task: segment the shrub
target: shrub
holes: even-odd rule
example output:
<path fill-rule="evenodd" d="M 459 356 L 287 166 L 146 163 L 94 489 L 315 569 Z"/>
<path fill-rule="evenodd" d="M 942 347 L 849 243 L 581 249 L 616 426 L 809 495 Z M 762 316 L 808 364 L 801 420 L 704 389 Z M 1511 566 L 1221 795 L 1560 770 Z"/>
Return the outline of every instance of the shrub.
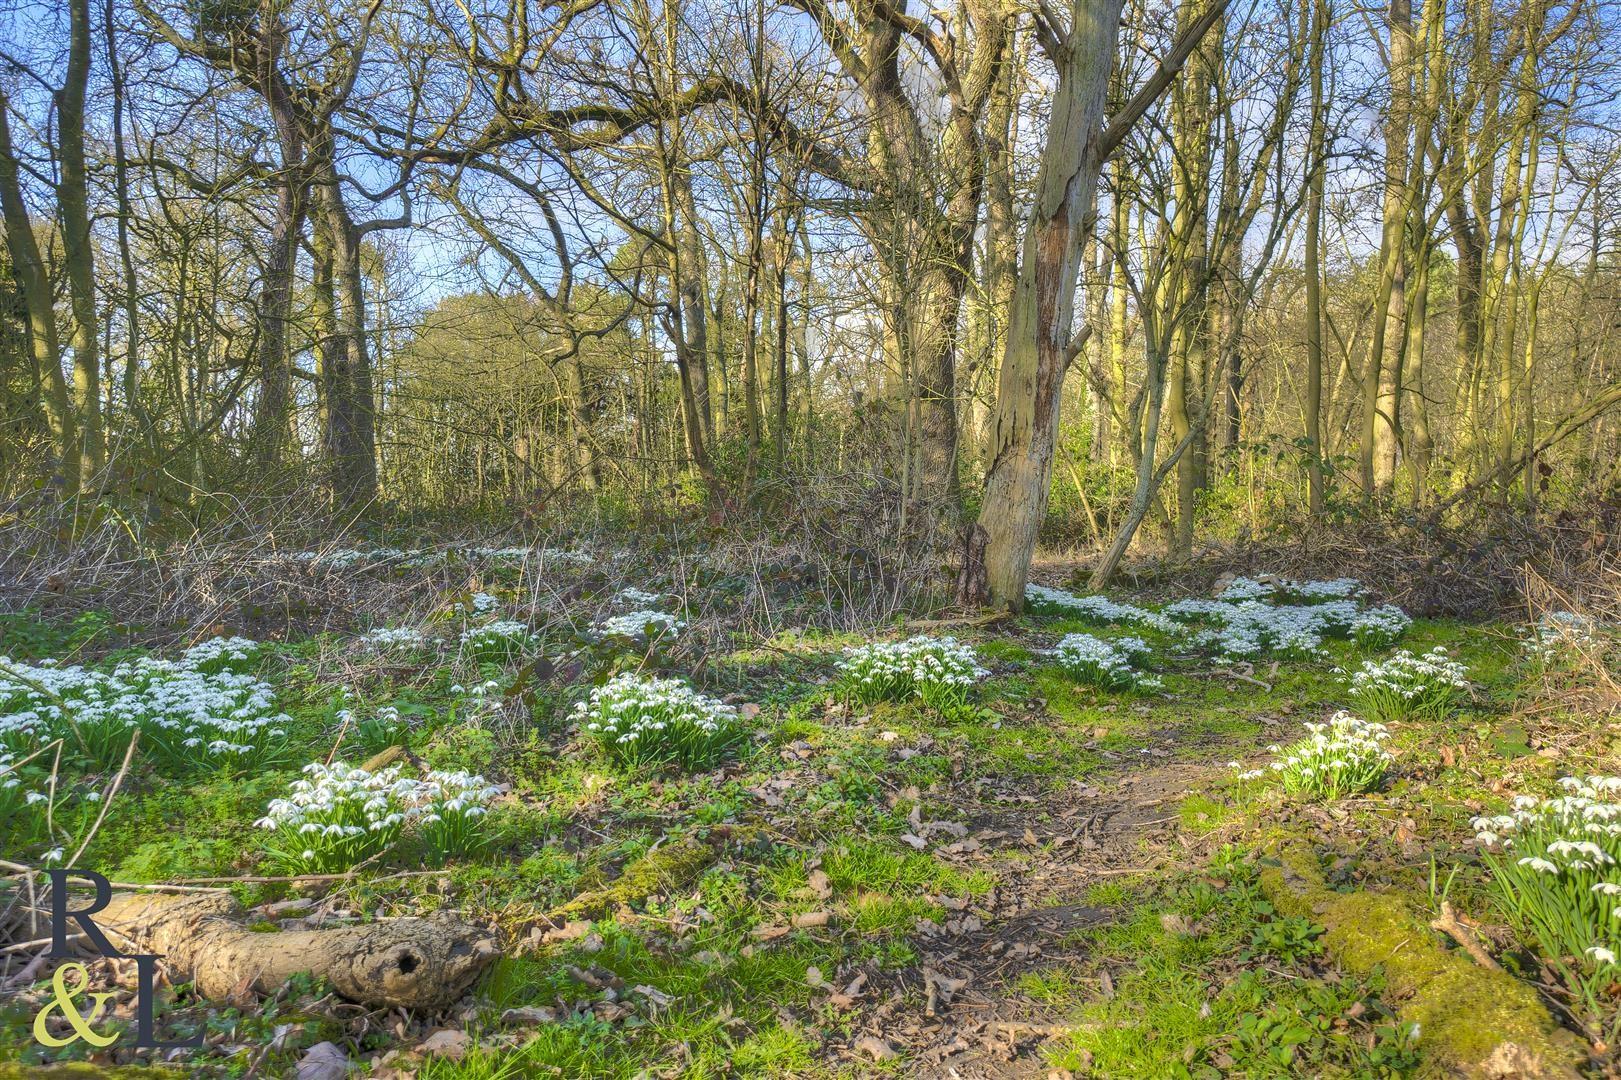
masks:
<path fill-rule="evenodd" d="M 975 684 L 990 673 L 980 665 L 972 648 L 952 637 L 938 638 L 921 635 L 899 642 L 876 642 L 846 649 L 839 666 L 845 693 L 860 704 L 917 699 L 945 715 L 967 708 Z"/>
<path fill-rule="evenodd" d="M 1493 897 L 1506 918 L 1535 945 L 1584 1008 L 1590 1023 L 1599 1026 L 1604 1039 L 1613 1043 L 1621 1028 L 1609 989 L 1621 976 L 1621 869 L 1621 781 L 1621 777 L 1562 778 L 1563 795 L 1547 798 L 1524 796 L 1516 798 L 1507 814 L 1473 819 L 1491 877 Z"/>
<path fill-rule="evenodd" d="M 1323 801 L 1373 790 L 1382 785 L 1392 759 L 1382 745 L 1389 736 L 1384 724 L 1371 723 L 1345 712 L 1338 712 L 1325 724 L 1306 724 L 1309 735 L 1285 748 L 1275 745 L 1268 749 L 1279 756 L 1264 769 L 1240 773 L 1240 780 L 1258 780 L 1270 774 L 1275 776 L 1287 794 Z"/>
<path fill-rule="evenodd" d="M 1063 637 L 1054 650 L 1055 659 L 1068 674 L 1080 681 L 1106 689 L 1126 689 L 1147 690 L 1156 689 L 1162 684 L 1158 677 L 1141 672 L 1132 666 L 1134 658 L 1152 655 L 1150 647 L 1138 637 L 1124 637 L 1110 641 L 1081 633 L 1073 633 Z"/>
<path fill-rule="evenodd" d="M 643 678 L 629 673 L 617 676 L 591 692 L 588 700 L 575 705 L 575 716 L 583 731 L 596 740 L 613 764 L 630 767 L 674 765 L 687 769 L 705 768 L 717 761 L 741 736 L 736 710 L 698 693 L 680 679 Z"/>
<path fill-rule="evenodd" d="M 1438 646 L 1419 656 L 1408 650 L 1400 650 L 1383 662 L 1366 661 L 1348 677 L 1352 697 L 1366 716 L 1382 724 L 1411 718 L 1437 720 L 1449 712 L 1462 691 L 1468 689 L 1467 668 L 1451 659 L 1445 647 Z"/>

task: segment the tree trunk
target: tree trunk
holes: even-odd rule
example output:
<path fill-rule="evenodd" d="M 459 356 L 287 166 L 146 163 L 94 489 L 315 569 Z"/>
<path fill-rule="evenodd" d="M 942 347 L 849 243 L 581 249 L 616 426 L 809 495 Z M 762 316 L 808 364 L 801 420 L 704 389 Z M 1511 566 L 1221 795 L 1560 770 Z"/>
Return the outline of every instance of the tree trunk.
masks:
<path fill-rule="evenodd" d="M 88 0 L 69 0 L 70 27 L 68 57 L 63 88 L 56 94 L 60 176 L 57 192 L 73 326 L 74 395 L 80 429 L 80 475 L 85 482 L 100 471 L 105 462 L 105 442 L 102 415 L 100 355 L 94 267 L 94 250 L 89 214 L 84 138 L 85 98 L 89 74 L 91 48 Z"/>
<path fill-rule="evenodd" d="M 80 482 L 80 447 L 77 424 L 64 374 L 51 285 L 21 190 L 19 165 L 14 152 L 9 125 L 9 99 L 0 89 L 0 208 L 3 212 L 12 270 L 26 311 L 30 351 L 34 369 L 34 383 L 42 389 L 42 411 L 52 438 L 57 482 L 64 500 L 78 495 Z"/>
<path fill-rule="evenodd" d="M 1321 518 L 1324 511 L 1324 450 L 1321 431 L 1323 362 L 1322 261 L 1321 231 L 1324 217 L 1324 177 L 1327 149 L 1323 67 L 1331 18 L 1327 0 L 1314 0 L 1311 24 L 1312 35 L 1308 62 L 1311 100 L 1310 129 L 1308 139 L 1309 170 L 1305 233 L 1305 305 L 1307 366 L 1304 411 L 1308 480 L 1308 508 L 1313 519 Z"/>
<path fill-rule="evenodd" d="M 1099 141 L 1119 27 L 1122 0 L 1072 1 L 1070 40 L 1057 58 L 1058 77 L 1008 321 L 1008 343 L 999 374 L 997 401 L 993 412 L 988 473 L 979 524 L 986 532 L 986 586 L 991 604 L 1018 611 L 1049 493 L 1063 383 L 1069 361 L 1074 296 L 1082 245 L 1091 224 L 1101 160 Z"/>

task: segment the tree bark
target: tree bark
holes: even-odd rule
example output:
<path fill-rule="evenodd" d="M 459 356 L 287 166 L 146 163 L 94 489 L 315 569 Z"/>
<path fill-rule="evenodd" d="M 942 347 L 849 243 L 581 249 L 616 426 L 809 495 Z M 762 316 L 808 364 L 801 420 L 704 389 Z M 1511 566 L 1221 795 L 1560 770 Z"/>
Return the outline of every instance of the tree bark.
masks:
<path fill-rule="evenodd" d="M 223 1000 L 245 988 L 261 994 L 273 993 L 294 974 L 306 973 L 329 982 L 345 998 L 374 1007 L 438 1010 L 459 1000 L 500 953 L 492 934 L 453 915 L 398 919 L 327 929 L 265 933 L 248 930 L 239 920 L 240 910 L 228 895 L 135 894 L 116 896 L 97 919 L 98 924 L 137 943 L 140 951 L 160 954 L 171 969 L 193 982 L 202 997 Z"/>
<path fill-rule="evenodd" d="M 1055 58 L 1058 79 L 1008 319 L 1008 342 L 999 375 L 984 499 L 978 523 L 985 530 L 986 598 L 994 605 L 1018 611 L 1049 494 L 1063 383 L 1069 363 L 1074 296 L 1083 241 L 1091 228 L 1102 146 L 1105 101 L 1114 59 L 1121 11 L 1121 0 L 1073 1 L 1068 41 Z"/>

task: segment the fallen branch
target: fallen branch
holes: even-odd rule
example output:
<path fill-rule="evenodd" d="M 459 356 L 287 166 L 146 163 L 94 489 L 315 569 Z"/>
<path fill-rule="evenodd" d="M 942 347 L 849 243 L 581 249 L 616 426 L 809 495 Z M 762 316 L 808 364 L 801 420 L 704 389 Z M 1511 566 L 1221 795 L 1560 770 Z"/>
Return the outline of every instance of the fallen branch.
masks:
<path fill-rule="evenodd" d="M 1453 940 L 1481 966 L 1491 970 L 1501 970 L 1501 967 L 1473 934 L 1468 926 L 1459 919 L 1449 902 L 1441 901 L 1440 916 L 1429 923 L 1432 929 L 1445 934 Z"/>
<path fill-rule="evenodd" d="M 304 973 L 326 980 L 343 997 L 370 1006 L 435 1009 L 459 1000 L 500 952 L 490 932 L 452 915 L 399 919 L 315 930 L 266 933 L 250 931 L 240 922 L 241 909 L 231 897 L 217 894 L 190 896 L 140 894 L 117 896 L 96 918 L 97 923 L 136 943 L 142 950 L 159 954 L 183 978 L 189 978 L 204 997 L 223 999 L 245 987 L 262 994 L 273 993 L 292 975 Z"/>

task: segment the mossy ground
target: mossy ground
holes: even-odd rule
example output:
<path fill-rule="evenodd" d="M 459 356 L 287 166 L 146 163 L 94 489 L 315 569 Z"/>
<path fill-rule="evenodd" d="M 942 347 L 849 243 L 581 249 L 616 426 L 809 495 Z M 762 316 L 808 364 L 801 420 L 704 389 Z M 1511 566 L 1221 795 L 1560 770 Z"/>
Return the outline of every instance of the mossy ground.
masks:
<path fill-rule="evenodd" d="M 313 986 L 265 1006 L 217 1010 L 169 996 L 163 1007 L 177 1034 L 206 1031 L 212 1046 L 185 1066 L 194 1073 L 283 1075 L 315 1041 L 336 1040 L 354 1057 L 411 1052 L 434 1023 L 452 1025 L 472 1038 L 463 1057 L 401 1058 L 423 1078 L 696 1076 L 1017 1075 L 1179 1076 L 1404 1075 L 1438 1065 L 1422 1034 L 1414 1040 L 1377 964 L 1340 969 L 1312 912 L 1278 912 L 1261 891 L 1259 849 L 1285 833 L 1321 854 L 1328 889 L 1394 895 L 1420 913 L 1434 908 L 1432 866 L 1441 868 L 1452 903 L 1484 920 L 1491 917 L 1466 840 L 1468 816 L 1570 770 L 1596 771 L 1612 758 L 1616 734 L 1552 712 L 1523 715 L 1531 689 L 1509 626 L 1417 621 L 1403 646 L 1447 645 L 1469 665 L 1479 692 L 1453 717 L 1395 729 L 1396 776 L 1386 791 L 1323 808 L 1236 786 L 1228 762 L 1251 762 L 1347 702 L 1339 668 L 1376 654 L 1336 641 L 1325 658 L 1232 666 L 1153 634 L 1163 692 L 1114 694 L 1074 683 L 1043 654 L 1064 632 L 1127 633 L 1028 615 L 996 628 L 963 630 L 992 671 L 972 709 L 944 718 L 913 702 L 852 708 L 831 682 L 838 650 L 857 636 L 792 632 L 710 653 L 697 679 L 710 692 L 750 706 L 752 738 L 727 766 L 699 775 L 615 772 L 571 731 L 566 716 L 583 676 L 451 660 L 357 664 L 337 637 L 279 642 L 262 663 L 294 719 L 295 755 L 270 772 L 172 782 L 138 772 L 115 801 L 80 863 L 126 883 L 248 876 L 260 871 L 260 840 L 251 823 L 305 761 L 332 754 L 339 709 L 400 708 L 399 730 L 346 732 L 336 755 L 356 761 L 397 740 L 419 761 L 480 771 L 512 786 L 490 821 L 492 840 L 475 856 L 441 867 L 411 848 L 324 894 L 329 910 L 388 917 L 450 907 L 504 929 L 511 947 L 463 1009 L 445 1017 L 363 1022 Z M 105 619 L 8 621 L 7 651 L 20 658 L 95 653 L 114 633 Z M 16 1062 L 40 1062 L 23 1007 L 7 1012 L 0 1045 Z M 461 688 L 489 678 L 511 693 L 507 708 L 478 712 Z M 249 906 L 294 896 L 285 883 L 247 881 L 233 887 Z M 573 918 L 590 925 L 549 938 L 544 931 Z M 544 1022 L 508 1010 L 553 1009 Z"/>

